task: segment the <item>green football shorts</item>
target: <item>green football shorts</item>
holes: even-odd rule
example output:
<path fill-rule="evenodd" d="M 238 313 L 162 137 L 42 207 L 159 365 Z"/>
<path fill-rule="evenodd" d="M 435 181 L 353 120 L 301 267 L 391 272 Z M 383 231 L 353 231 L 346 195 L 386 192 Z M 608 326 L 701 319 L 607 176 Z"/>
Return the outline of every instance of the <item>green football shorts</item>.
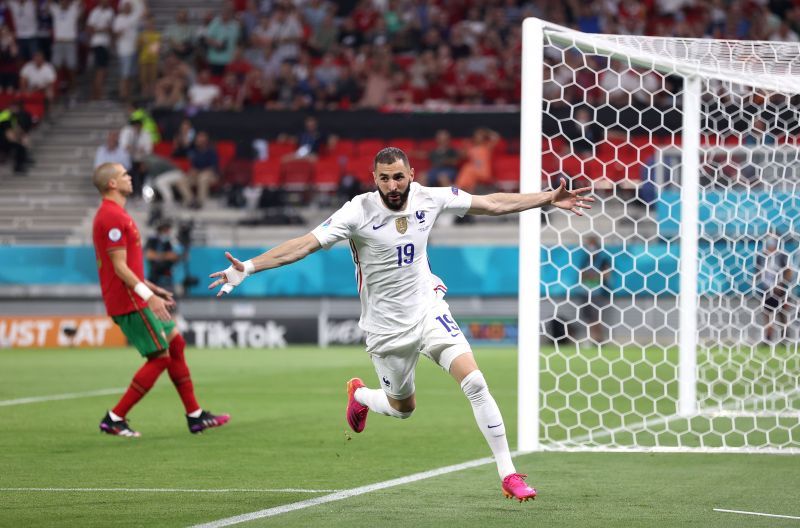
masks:
<path fill-rule="evenodd" d="M 142 356 L 148 356 L 156 352 L 168 349 L 169 345 L 168 337 L 176 325 L 175 320 L 165 321 L 160 321 L 149 308 L 145 307 L 141 310 L 122 315 L 112 317 L 115 323 L 119 326 L 129 342 L 137 349 Z"/>

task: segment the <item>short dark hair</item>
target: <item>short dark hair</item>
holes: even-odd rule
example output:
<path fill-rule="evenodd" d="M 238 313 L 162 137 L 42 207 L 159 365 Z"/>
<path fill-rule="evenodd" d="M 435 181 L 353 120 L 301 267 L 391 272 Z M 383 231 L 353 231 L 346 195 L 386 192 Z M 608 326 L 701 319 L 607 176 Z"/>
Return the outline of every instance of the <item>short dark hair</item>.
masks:
<path fill-rule="evenodd" d="M 395 147 L 386 147 L 378 152 L 375 156 L 373 164 L 373 171 L 377 166 L 377 164 L 390 164 L 398 160 L 403 161 L 405 167 L 410 168 L 408 158 L 404 151 Z"/>

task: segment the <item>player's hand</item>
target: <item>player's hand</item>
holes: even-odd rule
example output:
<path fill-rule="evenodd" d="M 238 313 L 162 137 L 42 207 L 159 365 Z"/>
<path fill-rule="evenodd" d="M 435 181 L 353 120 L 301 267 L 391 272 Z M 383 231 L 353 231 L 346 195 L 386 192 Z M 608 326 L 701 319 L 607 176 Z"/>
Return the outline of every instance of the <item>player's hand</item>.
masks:
<path fill-rule="evenodd" d="M 559 187 L 552 191 L 552 195 L 551 204 L 558 208 L 571 211 L 579 216 L 583 216 L 582 209 L 592 209 L 590 203 L 595 201 L 595 198 L 586 195 L 591 189 L 591 187 L 585 187 L 570 191 L 565 188 L 565 180 L 561 178 Z"/>
<path fill-rule="evenodd" d="M 162 288 L 155 294 L 163 299 L 166 306 L 168 310 L 173 310 L 176 306 L 176 301 L 175 301 L 172 293 Z"/>
<path fill-rule="evenodd" d="M 157 295 L 153 295 L 147 302 L 148 306 L 151 310 L 160 320 L 165 321 L 169 321 L 171 318 L 166 301 Z"/>
<path fill-rule="evenodd" d="M 217 294 L 218 297 L 231 292 L 235 286 L 237 286 L 249 275 L 246 271 L 243 263 L 234 257 L 229 252 L 225 252 L 225 256 L 232 264 L 224 270 L 210 274 L 209 278 L 216 278 L 216 280 L 209 285 L 208 289 L 213 289 L 221 285 L 223 286 Z"/>

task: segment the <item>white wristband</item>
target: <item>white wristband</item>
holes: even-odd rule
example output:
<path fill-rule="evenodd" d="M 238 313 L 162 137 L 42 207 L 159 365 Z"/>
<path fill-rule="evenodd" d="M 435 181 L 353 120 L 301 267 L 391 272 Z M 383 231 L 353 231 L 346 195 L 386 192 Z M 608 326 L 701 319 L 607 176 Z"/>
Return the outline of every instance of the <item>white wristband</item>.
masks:
<path fill-rule="evenodd" d="M 144 282 L 138 282 L 134 288 L 134 292 L 141 298 L 146 302 L 155 294 Z"/>
<path fill-rule="evenodd" d="M 254 264 L 251 259 L 243 262 L 244 268 L 244 272 L 246 276 L 249 276 L 255 273 L 255 268 Z"/>

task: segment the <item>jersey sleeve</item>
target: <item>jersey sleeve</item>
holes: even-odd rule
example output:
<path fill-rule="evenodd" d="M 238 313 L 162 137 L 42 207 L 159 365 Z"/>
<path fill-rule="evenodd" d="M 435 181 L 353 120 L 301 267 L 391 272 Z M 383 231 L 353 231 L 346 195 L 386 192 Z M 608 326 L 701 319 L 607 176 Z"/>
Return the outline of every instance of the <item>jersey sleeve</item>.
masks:
<path fill-rule="evenodd" d="M 429 188 L 430 193 L 439 208 L 440 212 L 454 213 L 462 218 L 470 208 L 472 203 L 472 195 L 454 186 L 452 187 L 437 187 Z"/>
<path fill-rule="evenodd" d="M 122 217 L 115 215 L 105 215 L 99 223 L 98 242 L 102 243 L 102 248 L 106 251 L 114 249 L 125 249 L 127 246 L 127 236 L 128 236 L 126 224 Z"/>
<path fill-rule="evenodd" d="M 347 202 L 328 219 L 311 232 L 317 239 L 324 249 L 328 249 L 336 243 L 342 240 L 348 239 L 357 228 L 361 217 L 361 211 L 358 206 L 351 202 Z"/>

